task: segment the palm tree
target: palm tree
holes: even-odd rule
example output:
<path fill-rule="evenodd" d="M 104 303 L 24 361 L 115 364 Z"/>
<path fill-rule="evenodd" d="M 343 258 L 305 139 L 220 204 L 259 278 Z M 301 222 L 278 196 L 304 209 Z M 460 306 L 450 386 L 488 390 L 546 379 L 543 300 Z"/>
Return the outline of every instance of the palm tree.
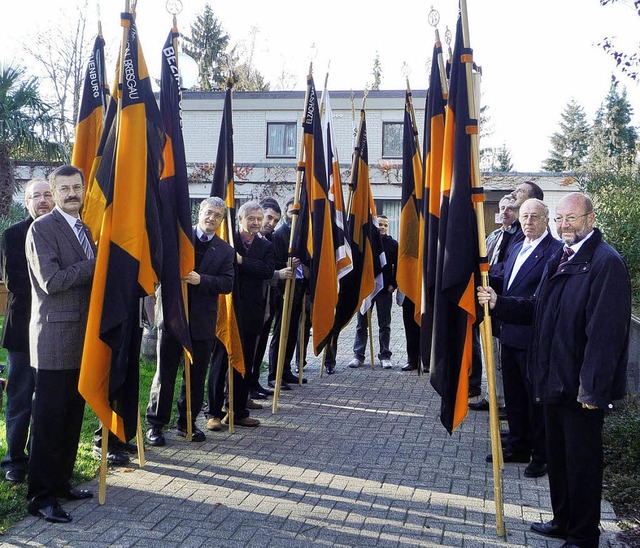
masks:
<path fill-rule="evenodd" d="M 62 147 L 48 139 L 55 127 L 55 118 L 49 114 L 49 108 L 40 97 L 36 77 L 25 78 L 25 69 L 11 64 L 0 64 L 0 217 L 9 214 L 15 189 L 15 183 L 12 159 L 33 159 L 34 154 L 40 159 L 60 159 L 63 155 Z"/>

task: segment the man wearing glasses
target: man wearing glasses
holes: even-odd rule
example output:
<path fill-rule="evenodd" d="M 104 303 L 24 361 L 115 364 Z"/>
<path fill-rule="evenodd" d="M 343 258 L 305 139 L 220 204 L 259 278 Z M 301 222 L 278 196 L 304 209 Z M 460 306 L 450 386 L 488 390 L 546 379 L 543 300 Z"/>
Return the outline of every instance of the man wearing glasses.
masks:
<path fill-rule="evenodd" d="M 8 290 L 7 307 L 2 335 L 2 346 L 7 349 L 8 373 L 6 415 L 6 431 L 7 451 L 1 465 L 6 480 L 15 483 L 24 481 L 28 466 L 27 443 L 31 415 L 32 401 L 35 385 L 35 374 L 32 368 L 29 353 L 29 323 L 31 307 L 31 285 L 28 274 L 25 250 L 25 242 L 28 229 L 36 218 L 50 212 L 54 205 L 53 198 L 49 184 L 45 179 L 31 179 L 25 189 L 25 204 L 30 216 L 6 229 L 2 237 L 1 250 L 2 276 Z"/>
<path fill-rule="evenodd" d="M 556 208 L 555 222 L 559 236 L 565 245 L 548 262 L 540 284 L 533 298 L 500 297 L 490 288 L 478 287 L 478 299 L 481 304 L 488 303 L 498 318 L 506 321 L 524 323 L 533 321 L 534 329 L 529 359 L 529 369 L 535 401 L 544 405 L 548 473 L 553 516 L 551 521 L 531 524 L 531 529 L 540 535 L 565 539 L 564 547 L 598 548 L 603 469 L 602 431 L 605 411 L 625 395 L 628 340 L 631 308 L 631 287 L 626 265 L 618 253 L 603 240 L 601 232 L 594 225 L 595 215 L 591 201 L 585 194 L 571 193 L 561 199 Z"/>

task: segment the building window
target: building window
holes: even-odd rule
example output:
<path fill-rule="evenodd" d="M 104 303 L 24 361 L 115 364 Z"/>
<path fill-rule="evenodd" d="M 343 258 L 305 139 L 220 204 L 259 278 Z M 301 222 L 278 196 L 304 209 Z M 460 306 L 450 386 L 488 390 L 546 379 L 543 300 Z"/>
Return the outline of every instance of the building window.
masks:
<path fill-rule="evenodd" d="M 267 157 L 279 157 L 296 158 L 297 142 L 296 122 L 267 122 Z"/>
<path fill-rule="evenodd" d="M 382 149 L 382 158 L 402 158 L 403 122 L 383 122 Z"/>

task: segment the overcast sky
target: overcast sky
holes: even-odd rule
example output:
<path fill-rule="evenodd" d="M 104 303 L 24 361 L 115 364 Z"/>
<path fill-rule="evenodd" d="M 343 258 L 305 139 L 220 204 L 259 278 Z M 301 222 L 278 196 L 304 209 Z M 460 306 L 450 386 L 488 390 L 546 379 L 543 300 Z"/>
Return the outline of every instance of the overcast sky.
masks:
<path fill-rule="evenodd" d="M 475 60 L 483 69 L 482 104 L 487 105 L 495 134 L 480 146 L 506 144 L 511 151 L 515 170 L 536 172 L 548 154 L 550 135 L 557 130 L 561 112 L 571 98 L 575 98 L 585 109 L 590 122 L 607 93 L 615 63 L 597 45 L 606 36 L 615 36 L 628 50 L 637 45 L 640 34 L 640 17 L 626 5 L 600 6 L 598 0 L 468 0 L 470 35 Z M 323 2 L 301 2 L 297 0 L 227 0 L 210 3 L 233 44 L 246 44 L 252 27 L 257 29 L 253 62 L 275 90 L 283 72 L 287 74 L 288 89 L 304 89 L 309 62 L 313 61 L 316 84 L 320 89 L 329 66 L 329 90 L 361 89 L 373 81 L 371 72 L 376 52 L 381 57 L 383 89 L 404 89 L 403 63 L 409 66 L 409 81 L 413 89 L 425 89 L 428 83 L 426 65 L 432 54 L 434 31 L 426 19 L 432 5 L 440 13 L 439 30 L 443 39 L 446 27 L 454 34 L 458 0 L 405 0 L 383 3 L 382 10 L 374 3 L 327 0 Z M 0 37 L 0 55 L 7 60 L 24 58 L 20 44 L 62 18 L 76 19 L 76 0 L 23 0 L 4 6 L 5 24 Z M 163 0 L 138 0 L 137 21 L 146 58 L 152 74 L 159 65 L 160 50 L 172 23 Z M 124 1 L 110 0 L 87 1 L 86 11 L 92 21 L 100 14 L 107 43 L 116 51 L 120 36 L 119 11 L 124 8 Z M 192 21 L 205 5 L 205 0 L 184 0 L 182 13 L 177 16 L 180 30 L 187 34 Z M 640 112 L 640 91 L 638 85 L 623 77 L 631 105 Z M 640 120 L 638 111 L 633 122 Z"/>

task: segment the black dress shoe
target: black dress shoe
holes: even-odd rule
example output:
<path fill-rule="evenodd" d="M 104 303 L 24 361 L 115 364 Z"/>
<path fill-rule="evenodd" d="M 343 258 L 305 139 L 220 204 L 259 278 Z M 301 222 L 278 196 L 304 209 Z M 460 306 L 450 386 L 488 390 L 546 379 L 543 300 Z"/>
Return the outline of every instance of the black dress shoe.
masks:
<path fill-rule="evenodd" d="M 192 435 L 191 442 L 203 442 L 207 439 L 203 431 L 202 431 L 194 425 L 192 428 Z M 187 431 L 186 426 L 176 425 L 176 429 L 179 436 L 187 438 Z"/>
<path fill-rule="evenodd" d="M 165 438 L 160 427 L 155 427 L 155 426 L 148 429 L 146 435 L 146 439 L 149 444 L 153 446 L 165 446 L 166 442 Z"/>
<path fill-rule="evenodd" d="M 417 365 L 411 364 L 412 363 L 408 363 L 402 367 L 401 370 L 406 372 L 416 370 L 418 369 Z"/>
<path fill-rule="evenodd" d="M 255 391 L 258 392 L 267 396 L 272 396 L 274 392 L 274 391 L 268 388 L 263 387 L 261 384 L 257 384 L 256 388 L 255 386 Z"/>
<path fill-rule="evenodd" d="M 562 548 L 581 548 L 577 545 L 571 544 L 569 542 L 565 542 L 561 547 Z"/>
<path fill-rule="evenodd" d="M 299 384 L 299 377 L 292 373 L 283 377 L 283 381 L 284 381 L 291 384 Z M 302 384 L 306 384 L 308 379 L 304 378 L 302 380 Z"/>
<path fill-rule="evenodd" d="M 547 522 L 535 522 L 531 524 L 531 530 L 536 533 L 548 537 L 566 539 L 568 534 L 558 526 L 551 521 Z"/>
<path fill-rule="evenodd" d="M 81 500 L 91 498 L 93 497 L 93 492 L 89 490 L 71 487 L 68 491 L 59 494 L 59 497 L 69 500 Z"/>
<path fill-rule="evenodd" d="M 17 469 L 12 469 L 6 471 L 4 475 L 6 481 L 13 483 L 20 483 L 24 481 L 25 477 L 25 471 Z"/>
<path fill-rule="evenodd" d="M 335 364 L 327 364 L 326 366 L 326 370 L 327 374 L 331 375 L 335 373 Z"/>
<path fill-rule="evenodd" d="M 117 446 L 119 447 L 108 448 L 107 455 L 107 463 L 114 466 L 123 466 L 129 464 L 130 460 L 128 455 L 121 446 Z M 101 448 L 97 446 L 94 446 L 93 453 L 94 458 L 100 460 L 102 455 L 101 454 Z"/>
<path fill-rule="evenodd" d="M 547 472 L 547 467 L 545 463 L 536 461 L 532 461 L 524 470 L 524 476 L 528 478 L 534 478 L 543 477 Z"/>
<path fill-rule="evenodd" d="M 72 518 L 70 514 L 63 510 L 59 503 L 57 501 L 50 505 L 38 508 L 29 503 L 28 510 L 31 515 L 39 517 L 49 522 L 56 523 L 68 523 L 72 521 Z"/>
<path fill-rule="evenodd" d="M 477 402 L 472 402 L 468 404 L 469 409 L 476 411 L 488 411 L 489 409 L 489 402 L 484 398 L 483 398 Z"/>
<path fill-rule="evenodd" d="M 292 390 L 292 388 L 283 380 L 279 389 L 287 391 L 288 390 Z M 268 381 L 268 386 L 275 389 L 276 385 L 275 381 Z"/>
<path fill-rule="evenodd" d="M 253 390 L 251 391 L 250 392 L 250 398 L 254 400 L 263 400 L 267 399 L 267 395 L 263 393 L 258 391 Z"/>
<path fill-rule="evenodd" d="M 520 452 L 503 451 L 503 463 L 530 463 L 530 457 L 528 453 Z M 492 454 L 488 454 L 486 458 L 486 462 L 491 463 L 493 462 Z"/>

